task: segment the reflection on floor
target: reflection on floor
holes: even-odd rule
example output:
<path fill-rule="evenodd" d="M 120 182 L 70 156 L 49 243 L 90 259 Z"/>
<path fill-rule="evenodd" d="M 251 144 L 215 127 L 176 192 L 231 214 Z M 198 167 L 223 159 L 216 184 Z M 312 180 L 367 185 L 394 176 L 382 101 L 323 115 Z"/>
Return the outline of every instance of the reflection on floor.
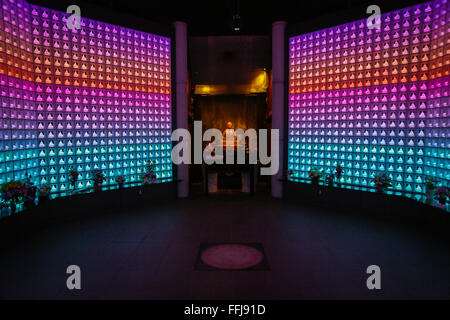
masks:
<path fill-rule="evenodd" d="M 295 299 L 334 298 L 379 299 L 450 298 L 450 249 L 441 241 L 433 240 L 430 236 L 390 223 L 348 216 L 342 213 L 312 209 L 272 199 L 266 194 L 259 193 L 255 196 L 213 195 L 207 198 L 200 196 L 174 202 L 165 206 L 151 206 L 146 210 L 84 220 L 40 230 L 21 243 L 9 242 L 10 250 L 0 252 L 0 298 L 15 299 L 116 299 Z M 196 270 L 195 265 L 200 243 L 262 243 L 270 266 L 269 270 L 229 271 Z M 66 287 L 66 267 L 73 264 L 81 267 L 82 290 L 69 291 Z M 369 291 L 366 286 L 366 268 L 373 263 L 381 267 L 381 290 Z"/>

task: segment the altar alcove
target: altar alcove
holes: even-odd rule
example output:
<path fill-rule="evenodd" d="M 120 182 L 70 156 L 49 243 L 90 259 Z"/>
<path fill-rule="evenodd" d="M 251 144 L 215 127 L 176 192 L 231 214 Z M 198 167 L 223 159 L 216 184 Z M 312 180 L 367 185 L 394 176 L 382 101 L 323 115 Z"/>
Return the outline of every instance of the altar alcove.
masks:
<path fill-rule="evenodd" d="M 202 121 L 203 132 L 208 129 L 215 128 L 224 133 L 227 123 L 231 122 L 234 130 L 261 129 L 270 127 L 270 117 L 271 105 L 270 96 L 271 74 L 271 45 L 270 38 L 265 36 L 208 36 L 206 37 L 191 37 L 189 42 L 190 64 L 190 74 L 189 91 L 190 95 L 189 112 L 191 134 L 193 121 Z M 213 191 L 241 191 L 247 189 L 243 185 L 245 171 L 239 172 L 233 169 L 217 172 L 217 188 L 213 187 Z M 204 190 L 206 181 L 200 165 L 191 165 L 190 171 L 191 191 L 199 191 L 198 187 L 201 183 Z M 255 182 L 267 180 L 257 176 L 257 170 L 255 170 Z"/>

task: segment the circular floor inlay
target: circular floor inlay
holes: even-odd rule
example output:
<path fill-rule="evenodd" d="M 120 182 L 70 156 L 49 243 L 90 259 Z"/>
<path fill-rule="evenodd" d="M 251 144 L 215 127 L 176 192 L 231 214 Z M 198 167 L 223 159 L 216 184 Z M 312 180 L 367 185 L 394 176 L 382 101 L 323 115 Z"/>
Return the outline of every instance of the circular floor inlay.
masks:
<path fill-rule="evenodd" d="M 250 246 L 234 244 L 227 244 L 223 245 L 218 245 L 210 247 L 203 251 L 201 255 L 201 260 L 206 264 L 210 266 L 222 269 L 243 269 L 252 267 L 258 264 L 262 261 L 263 257 L 262 253 L 258 250 Z"/>

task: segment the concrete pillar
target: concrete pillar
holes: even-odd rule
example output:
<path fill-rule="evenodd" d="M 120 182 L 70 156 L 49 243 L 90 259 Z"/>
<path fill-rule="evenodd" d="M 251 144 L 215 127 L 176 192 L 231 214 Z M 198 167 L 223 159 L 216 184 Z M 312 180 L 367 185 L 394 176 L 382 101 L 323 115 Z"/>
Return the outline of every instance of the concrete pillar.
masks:
<path fill-rule="evenodd" d="M 279 180 L 283 178 L 284 164 L 284 124 L 285 112 L 287 112 L 285 106 L 285 35 L 286 21 L 277 21 L 272 24 L 272 129 L 279 129 L 279 170 L 276 174 L 272 176 L 272 196 L 276 198 L 281 198 L 283 195 L 283 183 Z"/>
<path fill-rule="evenodd" d="M 176 107 L 176 129 L 181 128 L 188 129 L 188 113 L 187 104 L 188 100 L 187 83 L 187 23 L 178 21 L 173 23 L 175 30 L 175 57 L 176 79 L 176 99 L 175 103 Z M 182 164 L 177 166 L 177 179 L 181 181 L 178 184 L 178 197 L 183 198 L 189 196 L 189 173 L 187 164 Z"/>

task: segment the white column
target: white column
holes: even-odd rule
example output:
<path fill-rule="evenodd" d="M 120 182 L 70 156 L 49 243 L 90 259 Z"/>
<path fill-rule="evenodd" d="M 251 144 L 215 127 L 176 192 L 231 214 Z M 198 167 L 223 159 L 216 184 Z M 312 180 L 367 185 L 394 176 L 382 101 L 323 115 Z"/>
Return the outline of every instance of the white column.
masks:
<path fill-rule="evenodd" d="M 283 184 L 279 180 L 283 178 L 284 164 L 284 121 L 286 109 L 285 105 L 285 28 L 287 23 L 284 21 L 277 21 L 272 24 L 272 129 L 279 129 L 279 170 L 276 174 L 272 176 L 272 196 L 276 198 L 281 198 L 283 194 Z"/>
<path fill-rule="evenodd" d="M 187 23 L 178 21 L 173 23 L 175 30 L 175 52 L 176 84 L 176 128 L 183 128 L 188 129 L 188 118 L 187 101 L 188 97 L 187 86 Z M 178 184 L 178 197 L 183 198 L 189 196 L 189 173 L 187 164 L 182 164 L 177 166 L 177 179 L 181 180 Z"/>

